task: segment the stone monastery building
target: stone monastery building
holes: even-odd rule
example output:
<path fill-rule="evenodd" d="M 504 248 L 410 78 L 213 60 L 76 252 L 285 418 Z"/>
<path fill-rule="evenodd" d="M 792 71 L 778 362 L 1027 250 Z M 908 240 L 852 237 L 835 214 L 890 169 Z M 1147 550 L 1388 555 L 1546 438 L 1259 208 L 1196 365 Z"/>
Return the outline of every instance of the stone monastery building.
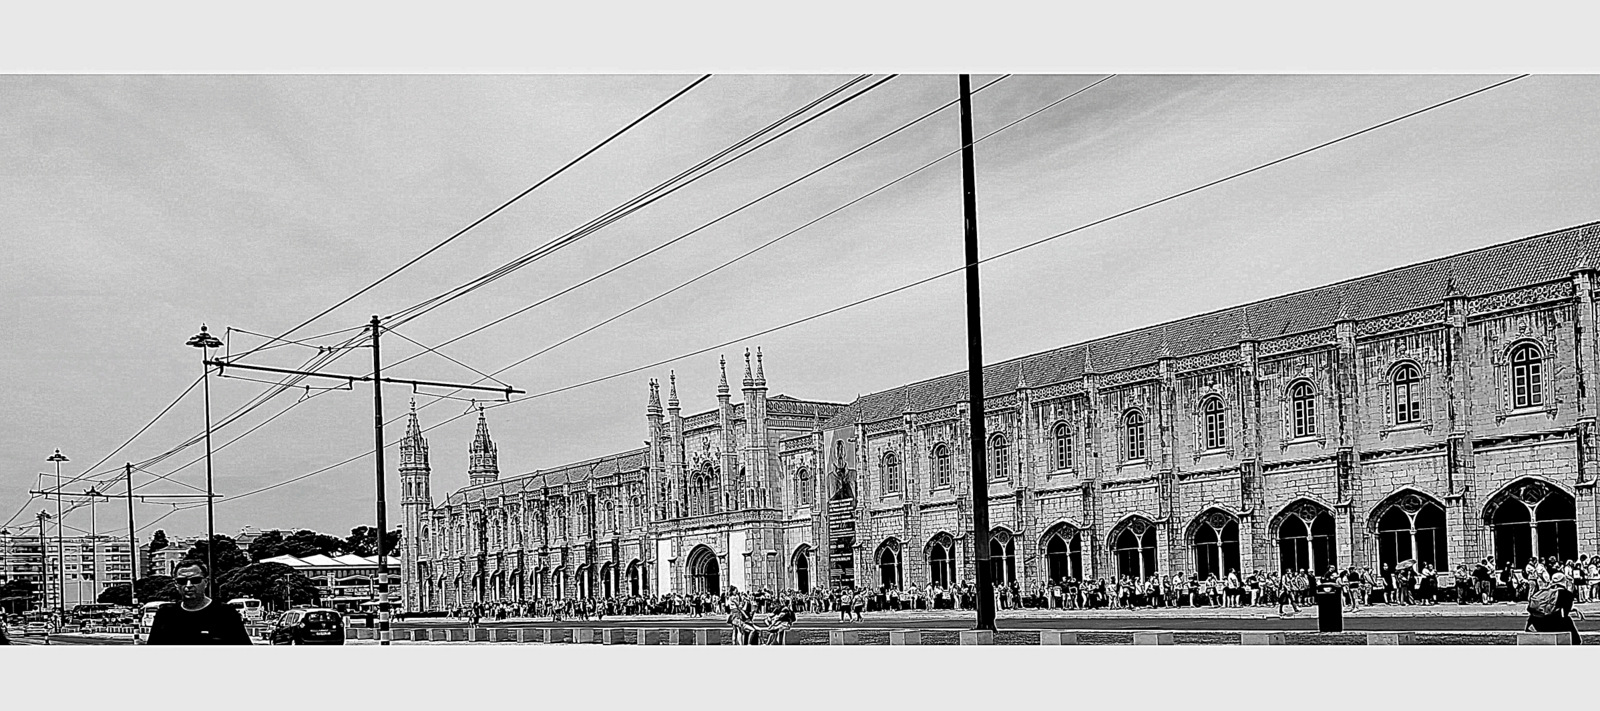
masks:
<path fill-rule="evenodd" d="M 993 364 L 985 370 L 992 562 L 998 578 L 1029 589 L 1052 579 L 1181 572 L 1216 573 L 1392 563 L 1411 558 L 1445 569 L 1486 556 L 1521 566 L 1533 555 L 1571 559 L 1599 552 L 1596 415 L 1600 408 L 1600 337 L 1595 300 L 1600 223 L 1592 223 Z M 400 458 L 405 516 L 404 597 L 407 610 L 442 609 L 476 602 L 701 591 L 959 583 L 973 576 L 966 376 L 961 372 L 868 395 L 848 404 L 770 396 L 760 351 L 746 356 L 740 402 L 733 401 L 724 366 L 716 410 L 683 415 L 673 377 L 663 411 L 658 382 L 650 382 L 642 448 L 509 478 L 499 478 L 495 448 L 482 414 L 469 458 L 470 485 L 436 503 L 430 495 L 428 450 L 413 412 Z"/>

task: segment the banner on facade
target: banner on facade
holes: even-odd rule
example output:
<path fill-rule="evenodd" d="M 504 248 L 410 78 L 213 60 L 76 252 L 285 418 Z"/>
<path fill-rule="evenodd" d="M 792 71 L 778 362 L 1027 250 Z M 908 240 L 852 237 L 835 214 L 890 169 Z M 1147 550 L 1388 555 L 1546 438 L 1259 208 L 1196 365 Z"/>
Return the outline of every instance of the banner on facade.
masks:
<path fill-rule="evenodd" d="M 727 556 L 729 572 L 728 584 L 742 592 L 748 592 L 746 564 L 746 532 L 742 530 L 736 530 L 728 532 Z"/>
<path fill-rule="evenodd" d="M 658 540 L 656 560 L 657 590 L 659 594 L 671 594 L 675 592 L 674 578 L 672 574 L 671 565 L 673 542 L 669 540 Z"/>

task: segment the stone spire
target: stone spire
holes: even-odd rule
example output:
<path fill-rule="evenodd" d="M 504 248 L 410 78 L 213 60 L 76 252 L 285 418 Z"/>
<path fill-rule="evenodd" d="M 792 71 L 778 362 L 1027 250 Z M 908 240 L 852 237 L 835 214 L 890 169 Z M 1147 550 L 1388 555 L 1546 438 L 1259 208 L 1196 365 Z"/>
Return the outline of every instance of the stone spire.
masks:
<path fill-rule="evenodd" d="M 680 408 L 680 402 L 676 387 L 675 371 L 669 371 L 669 377 L 670 387 L 668 401 L 668 405 L 669 409 L 676 410 Z"/>
<path fill-rule="evenodd" d="M 491 438 L 482 405 L 478 405 L 479 415 L 476 434 L 470 448 L 469 485 L 477 485 L 490 483 L 496 481 L 498 477 L 497 448 Z"/>
<path fill-rule="evenodd" d="M 647 409 L 647 413 L 652 416 L 659 416 L 661 413 L 661 405 L 659 395 L 659 385 L 657 381 L 653 379 L 649 381 L 649 399 Z"/>
<path fill-rule="evenodd" d="M 745 352 L 745 370 L 743 378 L 743 387 L 750 388 L 754 386 L 754 381 L 751 368 L 751 354 L 748 347 Z"/>
<path fill-rule="evenodd" d="M 756 356 L 755 385 L 761 388 L 765 388 L 767 384 L 764 372 L 762 357 L 762 353 L 759 345 L 756 349 Z"/>
<path fill-rule="evenodd" d="M 725 356 L 719 356 L 720 380 L 718 387 L 718 396 L 724 398 L 729 396 L 729 386 L 726 373 L 726 363 Z"/>
<path fill-rule="evenodd" d="M 410 471 L 419 471 L 425 474 L 429 468 L 428 445 L 422 435 L 415 407 L 415 400 L 412 398 L 406 433 L 399 443 L 399 450 L 400 456 L 399 467 L 403 472 Z"/>

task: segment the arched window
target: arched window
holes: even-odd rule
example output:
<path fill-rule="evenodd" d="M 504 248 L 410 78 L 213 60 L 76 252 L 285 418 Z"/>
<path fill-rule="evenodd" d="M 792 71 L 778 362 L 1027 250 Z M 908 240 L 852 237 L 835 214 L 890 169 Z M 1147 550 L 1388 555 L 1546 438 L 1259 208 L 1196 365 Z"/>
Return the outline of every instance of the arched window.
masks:
<path fill-rule="evenodd" d="M 1011 460 L 1009 442 L 1003 434 L 996 434 L 989 438 L 989 479 L 1004 479 L 1009 478 Z"/>
<path fill-rule="evenodd" d="M 1052 431 L 1054 446 L 1054 469 L 1059 470 L 1070 470 L 1073 465 L 1073 446 L 1071 427 L 1065 422 L 1056 424 Z"/>
<path fill-rule="evenodd" d="M 1222 580 L 1230 571 L 1240 571 L 1240 548 L 1238 519 L 1222 511 L 1213 509 L 1199 518 L 1192 527 L 1191 542 L 1194 551 L 1196 575 L 1202 580 L 1212 575 Z"/>
<path fill-rule="evenodd" d="M 1394 370 L 1392 378 L 1392 394 L 1394 406 L 1394 422 L 1398 425 L 1420 422 L 1422 418 L 1420 375 L 1415 365 L 1407 363 L 1401 365 Z"/>
<path fill-rule="evenodd" d="M 1125 461 L 1138 461 L 1146 458 L 1146 435 L 1144 418 L 1138 410 L 1130 410 L 1124 416 L 1125 442 Z"/>
<path fill-rule="evenodd" d="M 1525 566 L 1529 560 L 1536 557 L 1542 559 L 1553 557 L 1561 561 L 1577 559 L 1578 551 L 1575 501 L 1565 491 L 1536 480 L 1527 480 L 1510 486 L 1495 496 L 1486 507 L 1486 521 L 1493 529 L 1497 561 L 1519 567 Z"/>
<path fill-rule="evenodd" d="M 1046 537 L 1045 542 L 1046 575 L 1050 582 L 1055 583 L 1070 578 L 1077 580 L 1082 580 L 1082 554 L 1081 533 L 1076 529 L 1064 523 L 1053 529 Z"/>
<path fill-rule="evenodd" d="M 1513 350 L 1510 358 L 1512 395 L 1514 408 L 1536 407 L 1542 405 L 1542 353 L 1535 344 L 1523 344 Z"/>
<path fill-rule="evenodd" d="M 1226 447 L 1227 442 L 1226 433 L 1226 410 L 1221 398 L 1216 396 L 1211 396 L 1202 403 L 1203 447 L 1205 451 L 1218 450 Z"/>
<path fill-rule="evenodd" d="M 1305 381 L 1300 381 L 1291 387 L 1289 393 L 1289 400 L 1291 412 L 1291 418 L 1292 437 L 1297 438 L 1314 436 L 1317 431 L 1314 393 L 1311 384 Z"/>
<path fill-rule="evenodd" d="M 1010 532 L 1003 529 L 996 529 L 991 532 L 989 541 L 991 572 L 991 582 L 1008 585 L 1016 581 L 1015 552 L 1014 540 Z"/>
<path fill-rule="evenodd" d="M 1310 501 L 1302 501 L 1291 506 L 1279 515 L 1278 532 L 1277 536 L 1280 550 L 1280 569 L 1284 571 L 1298 570 L 1320 575 L 1331 567 L 1337 566 L 1335 526 L 1333 517 L 1327 509 Z"/>
<path fill-rule="evenodd" d="M 807 468 L 802 467 L 798 471 L 796 475 L 797 498 L 800 506 L 808 506 L 812 505 L 814 496 L 813 485 L 813 481 L 810 473 Z"/>
<path fill-rule="evenodd" d="M 900 489 L 900 479 L 898 459 L 893 452 L 886 452 L 880 459 L 880 482 L 883 493 L 897 493 Z"/>
<path fill-rule="evenodd" d="M 932 488 L 943 488 L 951 486 L 952 480 L 952 465 L 949 447 L 942 443 L 933 446 L 932 455 L 933 464 L 932 471 L 933 475 Z"/>
<path fill-rule="evenodd" d="M 1111 545 L 1117 565 L 1116 575 L 1138 579 L 1143 579 L 1157 572 L 1157 544 L 1155 527 L 1147 520 L 1141 517 L 1132 517 L 1115 528 L 1110 536 Z"/>
<path fill-rule="evenodd" d="M 953 539 L 947 534 L 941 533 L 934 536 L 929 542 L 927 548 L 927 558 L 929 565 L 929 579 L 932 584 L 941 587 L 950 587 L 955 580 L 955 564 L 953 552 Z"/>
<path fill-rule="evenodd" d="M 900 547 L 898 540 L 892 538 L 883 542 L 879 547 L 875 555 L 875 559 L 879 572 L 879 583 L 882 589 L 886 590 L 891 588 L 904 589 L 901 564 Z"/>

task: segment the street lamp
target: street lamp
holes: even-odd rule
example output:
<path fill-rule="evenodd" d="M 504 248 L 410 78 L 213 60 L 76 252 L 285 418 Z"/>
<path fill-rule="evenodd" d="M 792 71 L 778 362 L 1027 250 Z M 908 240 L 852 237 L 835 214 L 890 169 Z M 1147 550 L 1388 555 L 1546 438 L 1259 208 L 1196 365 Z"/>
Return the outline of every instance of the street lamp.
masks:
<path fill-rule="evenodd" d="M 65 612 L 64 600 L 65 592 L 64 542 L 62 528 L 63 519 L 60 468 L 62 462 L 69 461 L 57 448 L 53 455 L 45 460 L 55 463 L 56 479 L 55 491 L 58 505 L 56 517 L 57 529 L 58 557 L 59 568 L 58 573 L 60 581 L 58 605 L 63 616 Z M 41 543 L 43 544 L 43 533 L 41 528 Z"/>
<path fill-rule="evenodd" d="M 207 332 L 206 326 L 202 325 L 201 331 L 186 342 L 186 345 L 202 349 L 202 356 L 205 422 L 206 469 L 207 551 L 207 575 L 208 597 L 215 597 L 215 583 L 216 573 L 214 563 L 214 498 L 212 482 L 212 466 L 211 421 L 209 397 L 209 367 L 204 363 L 208 358 L 208 349 L 223 346 L 221 342 Z"/>

